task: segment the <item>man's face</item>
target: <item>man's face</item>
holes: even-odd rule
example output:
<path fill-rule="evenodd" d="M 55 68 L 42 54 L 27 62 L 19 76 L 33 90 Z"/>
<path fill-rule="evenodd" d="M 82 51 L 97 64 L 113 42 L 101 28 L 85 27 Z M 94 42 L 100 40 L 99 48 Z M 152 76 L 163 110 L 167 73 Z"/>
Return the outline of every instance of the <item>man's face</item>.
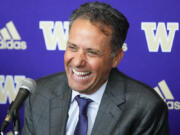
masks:
<path fill-rule="evenodd" d="M 76 19 L 72 25 L 69 35 L 69 39 L 68 39 L 66 51 L 64 56 L 65 68 L 68 79 L 69 86 L 74 90 L 75 90 L 81 93 L 91 94 L 92 93 L 99 89 L 102 84 L 107 80 L 112 67 L 116 67 L 118 63 L 117 59 L 111 57 L 111 51 L 110 40 L 112 31 L 110 27 L 106 26 L 105 25 L 106 34 L 103 33 L 97 26 L 92 24 L 89 20 L 83 19 Z"/>

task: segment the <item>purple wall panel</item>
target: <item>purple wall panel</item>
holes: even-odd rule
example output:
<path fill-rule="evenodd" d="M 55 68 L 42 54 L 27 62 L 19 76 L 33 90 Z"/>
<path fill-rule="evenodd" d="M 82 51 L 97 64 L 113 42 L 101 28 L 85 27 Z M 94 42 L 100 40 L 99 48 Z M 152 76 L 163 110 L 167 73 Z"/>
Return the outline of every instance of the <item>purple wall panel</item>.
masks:
<path fill-rule="evenodd" d="M 28 1 L 18 0 L 20 1 L 6 0 L 0 2 L 0 124 L 4 119 L 9 104 L 9 100 L 11 101 L 15 95 L 18 83 L 23 77 L 30 77 L 34 79 L 64 70 L 64 64 L 63 57 L 64 53 L 63 49 L 65 45 L 65 40 L 67 33 L 68 19 L 72 11 L 86 1 L 78 0 L 74 1 L 70 0 L 45 0 L 47 1 L 40 0 L 36 1 L 34 0 Z M 137 79 L 146 83 L 155 89 L 167 103 L 169 108 L 169 117 L 170 131 L 172 135 L 180 135 L 180 130 L 177 125 L 180 125 L 180 85 L 179 80 L 180 70 L 180 64 L 179 60 L 180 56 L 179 49 L 180 51 L 180 34 L 179 30 L 180 16 L 180 11 L 179 7 L 180 3 L 178 0 L 148 0 L 150 1 L 138 0 L 134 1 L 128 0 L 116 0 L 112 1 L 104 0 L 100 0 L 110 4 L 123 13 L 129 19 L 130 27 L 126 43 L 124 58 L 118 67 L 121 71 Z M 54 35 L 60 42 L 48 43 L 47 40 L 51 40 Z M 23 124 L 23 107 L 21 113 L 21 120 Z M 60 29 L 56 36 L 55 31 Z M 7 130 L 11 130 L 11 124 Z"/>

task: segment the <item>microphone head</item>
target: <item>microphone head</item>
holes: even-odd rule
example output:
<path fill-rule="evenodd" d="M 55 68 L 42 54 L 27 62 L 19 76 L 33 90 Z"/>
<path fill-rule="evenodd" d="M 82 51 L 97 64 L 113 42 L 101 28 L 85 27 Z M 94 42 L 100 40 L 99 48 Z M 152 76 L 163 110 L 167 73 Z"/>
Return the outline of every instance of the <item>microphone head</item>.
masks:
<path fill-rule="evenodd" d="M 20 82 L 20 88 L 22 88 L 26 89 L 31 93 L 33 93 L 34 92 L 36 88 L 36 84 L 35 80 L 34 80 L 30 78 L 27 78 L 23 80 Z"/>

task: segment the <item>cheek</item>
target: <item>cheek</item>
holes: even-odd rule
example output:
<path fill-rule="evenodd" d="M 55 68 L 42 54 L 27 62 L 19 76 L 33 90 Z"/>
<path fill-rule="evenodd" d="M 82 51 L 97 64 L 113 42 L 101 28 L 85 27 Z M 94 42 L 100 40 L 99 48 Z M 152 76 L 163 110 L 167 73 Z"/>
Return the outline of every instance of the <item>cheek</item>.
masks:
<path fill-rule="evenodd" d="M 72 54 L 70 52 L 66 51 L 64 55 L 64 63 L 67 64 L 72 58 Z"/>
<path fill-rule="evenodd" d="M 112 66 L 112 61 L 107 58 L 108 59 L 101 59 L 93 60 L 89 60 L 89 62 L 88 62 L 91 67 L 92 71 L 93 71 L 97 74 L 100 75 L 101 74 L 105 74 L 109 72 L 111 70 Z"/>
<path fill-rule="evenodd" d="M 89 67 L 90 66 L 92 71 L 95 72 L 99 73 L 103 67 L 103 63 L 102 60 L 98 59 L 89 59 L 87 60 L 88 62 Z"/>

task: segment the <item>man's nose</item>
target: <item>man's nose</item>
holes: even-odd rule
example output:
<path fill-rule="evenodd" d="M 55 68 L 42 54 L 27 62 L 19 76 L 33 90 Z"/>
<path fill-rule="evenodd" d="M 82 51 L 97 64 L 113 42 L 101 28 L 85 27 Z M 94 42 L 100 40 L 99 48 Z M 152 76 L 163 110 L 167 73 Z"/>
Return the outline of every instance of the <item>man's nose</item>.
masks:
<path fill-rule="evenodd" d="M 78 52 L 75 56 L 73 62 L 75 64 L 73 65 L 77 67 L 81 67 L 85 66 L 86 62 L 86 56 L 84 52 Z"/>

